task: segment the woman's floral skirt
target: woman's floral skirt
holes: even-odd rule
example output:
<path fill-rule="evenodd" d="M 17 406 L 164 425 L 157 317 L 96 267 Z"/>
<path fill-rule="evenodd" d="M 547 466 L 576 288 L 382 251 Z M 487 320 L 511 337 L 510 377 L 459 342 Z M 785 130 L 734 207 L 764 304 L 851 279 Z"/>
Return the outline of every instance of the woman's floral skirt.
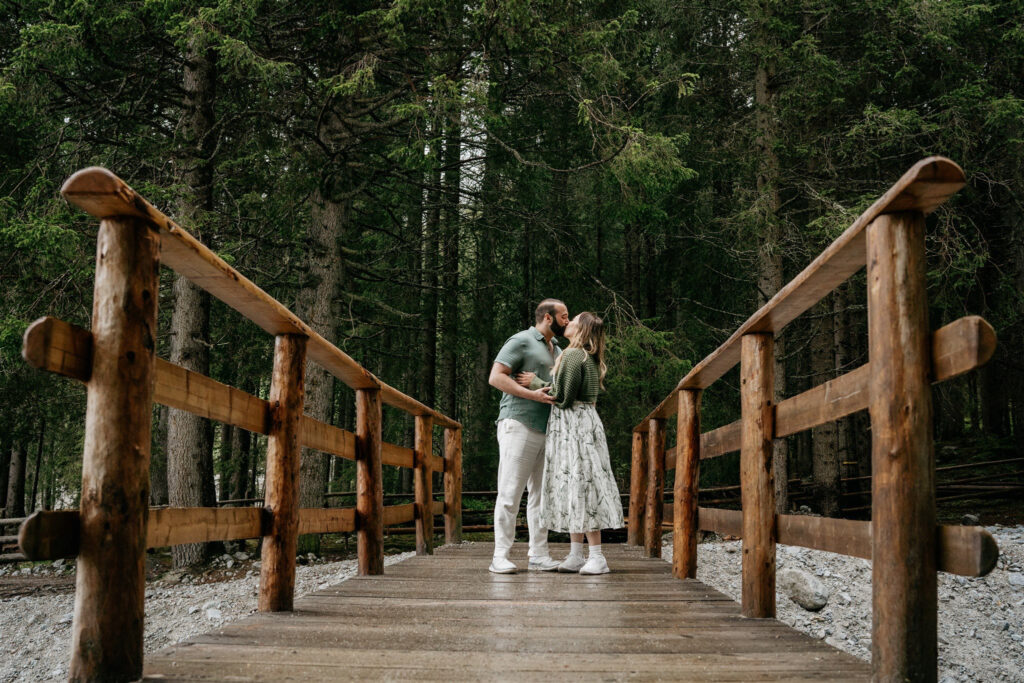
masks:
<path fill-rule="evenodd" d="M 552 407 L 547 429 L 545 449 L 545 468 L 542 496 L 542 522 L 549 530 L 574 533 L 624 527 L 624 523 L 620 496 L 613 474 L 603 425 L 593 404 L 576 403 L 569 408 Z"/>

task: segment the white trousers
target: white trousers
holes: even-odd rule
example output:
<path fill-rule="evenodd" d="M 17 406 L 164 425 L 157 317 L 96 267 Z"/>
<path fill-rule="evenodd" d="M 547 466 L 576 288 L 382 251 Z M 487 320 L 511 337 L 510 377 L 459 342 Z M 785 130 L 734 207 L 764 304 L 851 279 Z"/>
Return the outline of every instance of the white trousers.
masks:
<path fill-rule="evenodd" d="M 541 523 L 541 498 L 543 487 L 545 434 L 530 428 L 517 420 L 505 419 L 497 423 L 497 435 L 499 447 L 499 461 L 494 522 L 495 556 L 507 557 L 514 541 L 517 515 L 525 486 L 528 492 L 527 507 L 527 520 L 529 532 L 529 557 L 549 557 L 548 540 L 548 531 Z"/>

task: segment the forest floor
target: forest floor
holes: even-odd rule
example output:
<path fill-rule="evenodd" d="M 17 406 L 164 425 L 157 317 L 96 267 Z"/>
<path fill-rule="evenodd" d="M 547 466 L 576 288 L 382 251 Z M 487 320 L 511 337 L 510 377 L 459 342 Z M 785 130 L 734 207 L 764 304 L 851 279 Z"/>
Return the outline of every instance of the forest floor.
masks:
<path fill-rule="evenodd" d="M 959 681 L 1024 681 L 1024 525 L 991 523 L 984 519 L 1000 546 L 999 566 L 985 578 L 971 578 L 939 574 L 939 683 Z M 0 683 L 66 679 L 74 594 L 74 563 L 57 561 L 0 567 Z M 149 553 L 147 569 L 145 652 L 153 652 L 197 634 L 208 632 L 255 611 L 259 566 L 255 545 L 251 543 L 219 556 L 206 566 L 184 572 L 171 570 L 168 553 Z M 801 569 L 824 583 L 829 602 L 818 612 L 805 611 L 781 591 L 777 598 L 779 620 L 862 659 L 870 658 L 871 610 L 871 574 L 869 561 L 795 547 L 779 546 L 778 570 Z M 298 596 L 343 581 L 357 573 L 353 547 L 343 546 L 340 538 L 332 538 L 322 549 L 326 557 L 303 556 L 297 571 L 296 592 Z M 740 543 L 711 535 L 699 545 L 698 580 L 738 600 L 740 596 Z M 412 537 L 389 536 L 385 564 L 397 563 L 411 556 Z M 491 542 L 491 534 L 467 534 L 468 540 Z M 666 536 L 663 557 L 671 559 L 671 534 Z M 612 533 L 606 542 L 621 542 L 620 534 Z M 553 541 L 567 540 L 555 535 Z"/>

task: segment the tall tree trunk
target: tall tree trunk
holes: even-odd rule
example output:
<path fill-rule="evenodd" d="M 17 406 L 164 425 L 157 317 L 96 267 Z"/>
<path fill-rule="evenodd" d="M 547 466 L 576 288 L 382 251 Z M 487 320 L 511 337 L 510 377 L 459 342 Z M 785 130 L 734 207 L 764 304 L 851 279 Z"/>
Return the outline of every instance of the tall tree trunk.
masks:
<path fill-rule="evenodd" d="M 154 421 L 150 467 L 150 505 L 168 505 L 167 442 L 167 433 L 170 408 L 160 405 L 155 408 L 156 417 Z"/>
<path fill-rule="evenodd" d="M 34 470 L 33 483 L 28 511 L 33 513 L 36 508 L 36 501 L 38 493 L 40 476 L 42 472 L 42 458 L 44 450 L 44 444 L 46 425 L 46 419 L 44 415 L 40 420 L 39 434 L 38 439 L 36 456 L 34 466 Z"/>
<path fill-rule="evenodd" d="M 219 456 L 220 462 L 218 467 L 219 475 L 217 479 L 218 485 L 218 501 L 229 500 L 230 492 L 230 475 L 234 462 L 234 458 L 232 450 L 234 442 L 234 432 L 239 430 L 231 425 L 222 422 L 220 426 L 219 445 Z"/>
<path fill-rule="evenodd" d="M 839 513 L 840 458 L 837 440 L 836 422 L 830 421 L 812 429 L 812 445 L 813 453 L 812 466 L 816 509 L 826 516 L 833 517 Z M 835 367 L 834 338 L 832 315 L 832 307 L 827 299 L 813 309 L 821 316 L 818 321 L 819 325 L 811 340 L 811 348 L 813 385 L 818 385 L 832 379 Z"/>
<path fill-rule="evenodd" d="M 183 83 L 185 99 L 182 121 L 182 150 L 179 161 L 183 185 L 186 189 L 178 206 L 178 215 L 185 228 L 199 233 L 205 214 L 213 209 L 213 168 L 212 164 L 215 84 L 214 56 L 201 35 L 189 40 Z M 212 441 L 210 431 L 204 419 L 176 409 L 170 409 L 168 417 L 168 497 L 170 505 L 178 507 L 208 506 L 216 502 L 210 498 L 213 484 Z M 174 280 L 174 307 L 171 323 L 170 358 L 171 362 L 203 374 L 209 375 L 209 322 L 210 302 L 207 294 L 182 276 Z M 204 544 L 190 544 L 171 547 L 174 567 L 184 567 L 202 562 L 210 549 Z"/>
<path fill-rule="evenodd" d="M 442 328 L 440 338 L 440 367 L 441 385 L 440 408 L 443 413 L 456 419 L 457 387 L 457 359 L 459 324 L 459 262 L 461 218 L 460 214 L 461 152 L 461 137 L 460 110 L 453 111 L 447 125 L 445 149 L 445 164 L 443 206 L 443 223 L 444 227 L 443 250 Z"/>
<path fill-rule="evenodd" d="M 784 284 L 782 225 L 779 214 L 781 205 L 778 186 L 780 179 L 779 162 L 775 149 L 778 137 L 775 103 L 775 60 L 769 32 L 770 8 L 763 7 L 764 16 L 758 18 L 760 25 L 755 38 L 760 53 L 754 81 L 756 138 L 755 145 L 758 158 L 757 180 L 758 202 L 762 208 L 761 214 L 764 226 L 758 253 L 758 282 L 759 306 L 763 304 L 778 292 Z M 774 442 L 773 465 L 777 512 L 788 510 L 788 481 L 787 444 L 785 440 L 779 439 Z M 775 397 L 777 402 L 785 398 L 786 384 L 785 351 L 784 336 L 775 340 Z"/>
<path fill-rule="evenodd" d="M 7 496 L 7 517 L 25 517 L 25 488 L 26 466 L 26 445 L 20 440 L 15 440 L 11 452 Z"/>
<path fill-rule="evenodd" d="M 8 433 L 4 432 L 0 437 L 0 517 L 11 516 L 2 512 L 7 508 L 8 490 L 13 443 Z"/>
<path fill-rule="evenodd" d="M 249 431 L 242 429 L 234 429 L 232 435 L 232 465 L 230 475 L 230 499 L 240 499 L 249 497 L 248 493 L 250 461 L 250 456 L 252 436 Z"/>
<path fill-rule="evenodd" d="M 318 188 L 312 199 L 311 218 L 307 234 L 306 270 L 296 307 L 297 312 L 314 330 L 332 344 L 337 340 L 337 309 L 336 304 L 345 274 L 340 246 L 343 238 L 348 212 L 348 200 L 336 200 L 330 188 Z M 303 508 L 316 508 L 324 506 L 329 468 L 329 455 L 304 447 L 301 459 L 299 505 Z M 307 363 L 305 413 L 316 419 L 329 424 L 332 416 L 334 388 L 334 377 L 320 366 L 312 361 Z M 307 535 L 299 538 L 298 553 L 319 553 L 319 535 Z"/>
<path fill-rule="evenodd" d="M 422 262 L 420 317 L 422 336 L 420 347 L 422 361 L 420 377 L 421 401 L 431 407 L 436 406 L 436 398 L 438 287 L 438 266 L 440 210 L 441 164 L 443 158 L 437 149 L 441 139 L 440 124 L 435 119 L 430 146 L 432 166 L 428 176 L 427 207 L 421 242 Z"/>

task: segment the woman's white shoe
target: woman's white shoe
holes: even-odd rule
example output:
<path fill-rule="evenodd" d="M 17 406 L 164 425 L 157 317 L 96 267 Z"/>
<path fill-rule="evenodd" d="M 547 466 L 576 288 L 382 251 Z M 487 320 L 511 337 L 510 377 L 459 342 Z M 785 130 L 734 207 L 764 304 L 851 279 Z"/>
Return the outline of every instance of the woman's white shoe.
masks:
<path fill-rule="evenodd" d="M 569 554 L 562 563 L 557 566 L 557 571 L 561 573 L 578 573 L 585 563 L 585 558 L 581 555 L 577 555 Z"/>
<path fill-rule="evenodd" d="M 580 575 L 592 575 L 605 574 L 610 572 L 606 559 L 603 555 L 591 555 L 583 566 L 579 570 Z"/>

